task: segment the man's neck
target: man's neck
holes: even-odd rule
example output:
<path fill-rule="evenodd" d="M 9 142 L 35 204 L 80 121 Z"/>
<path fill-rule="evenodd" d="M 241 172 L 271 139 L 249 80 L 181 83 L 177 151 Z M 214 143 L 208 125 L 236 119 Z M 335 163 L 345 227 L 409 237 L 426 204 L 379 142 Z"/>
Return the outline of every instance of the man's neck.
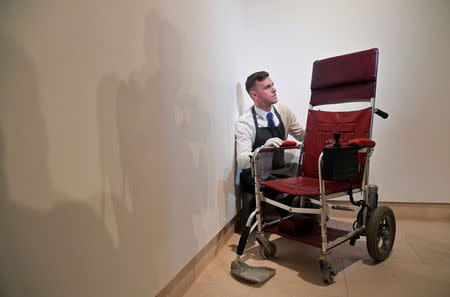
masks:
<path fill-rule="evenodd" d="M 267 112 L 270 112 L 271 110 L 272 105 L 266 106 L 262 106 L 258 104 L 258 105 L 255 104 L 256 107 Z"/>
<path fill-rule="evenodd" d="M 270 112 L 273 112 L 272 107 L 267 110 L 262 109 L 259 107 L 257 107 L 256 105 L 254 106 L 258 114 L 262 116 L 262 117 L 266 117 L 266 114 Z"/>

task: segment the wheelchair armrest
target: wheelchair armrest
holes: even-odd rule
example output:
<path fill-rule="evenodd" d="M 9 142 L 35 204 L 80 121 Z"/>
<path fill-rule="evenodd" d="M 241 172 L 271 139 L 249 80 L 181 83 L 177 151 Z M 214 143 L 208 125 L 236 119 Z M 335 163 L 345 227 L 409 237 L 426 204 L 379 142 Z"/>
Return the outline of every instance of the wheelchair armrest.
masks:
<path fill-rule="evenodd" d="M 349 141 L 348 141 L 347 145 L 354 146 L 356 146 L 360 148 L 364 148 L 368 147 L 372 148 L 376 145 L 375 141 L 371 140 L 367 138 L 356 138 L 358 139 L 353 139 Z"/>
<path fill-rule="evenodd" d="M 294 141 L 291 141 L 285 140 L 280 147 L 276 148 L 271 146 L 263 146 L 259 148 L 257 148 L 254 152 L 254 156 L 261 152 L 275 151 L 279 150 L 292 149 L 300 149 L 303 147 L 303 143 L 301 142 L 298 143 Z"/>
<path fill-rule="evenodd" d="M 303 143 L 301 142 L 298 143 L 294 141 L 283 141 L 282 145 L 280 147 L 276 148 L 275 148 L 271 146 L 263 146 L 256 148 L 251 156 L 251 164 L 252 176 L 255 177 L 255 183 L 256 181 L 255 173 L 258 171 L 258 168 L 262 169 L 262 172 L 270 172 L 272 167 L 272 161 L 270 161 L 270 165 L 268 162 L 264 162 L 264 166 L 263 164 L 260 168 L 259 159 L 259 155 L 264 152 L 270 152 L 289 149 L 299 149 L 301 150 L 303 146 Z"/>
<path fill-rule="evenodd" d="M 294 141 L 284 140 L 281 146 L 283 147 L 290 146 L 295 146 L 298 144 Z"/>

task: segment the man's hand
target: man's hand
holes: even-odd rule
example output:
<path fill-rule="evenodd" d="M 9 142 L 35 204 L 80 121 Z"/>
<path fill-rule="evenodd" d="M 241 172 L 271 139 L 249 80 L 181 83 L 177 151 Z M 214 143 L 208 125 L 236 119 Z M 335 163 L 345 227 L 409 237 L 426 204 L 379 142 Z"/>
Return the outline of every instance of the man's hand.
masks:
<path fill-rule="evenodd" d="M 265 146 L 270 146 L 275 148 L 279 148 L 282 144 L 283 142 L 284 141 L 279 138 L 275 138 L 277 137 L 268 139 L 264 145 Z"/>

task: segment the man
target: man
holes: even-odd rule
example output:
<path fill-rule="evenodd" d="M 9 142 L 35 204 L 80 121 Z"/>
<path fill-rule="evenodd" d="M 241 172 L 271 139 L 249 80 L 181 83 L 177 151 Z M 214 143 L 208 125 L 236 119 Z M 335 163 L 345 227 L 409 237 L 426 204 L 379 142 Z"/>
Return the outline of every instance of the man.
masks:
<path fill-rule="evenodd" d="M 244 190 L 254 193 L 254 185 L 250 170 L 250 156 L 255 149 L 263 145 L 277 147 L 279 147 L 289 134 L 299 141 L 303 141 L 304 137 L 304 130 L 297 121 L 295 115 L 287 106 L 280 104 L 274 106 L 278 101 L 275 87 L 273 82 L 268 73 L 264 71 L 260 71 L 252 74 L 247 78 L 246 85 L 246 90 L 254 102 L 254 106 L 247 110 L 237 121 L 236 126 L 237 161 L 239 166 L 243 169 L 241 176 L 241 182 L 244 182 Z M 292 164 L 286 165 L 284 161 L 284 155 L 283 151 L 279 151 L 274 154 L 272 167 L 274 176 L 291 176 L 296 174 L 292 170 Z"/>
<path fill-rule="evenodd" d="M 260 71 L 252 74 L 247 78 L 246 85 L 246 89 L 255 104 L 243 114 L 237 121 L 236 126 L 237 163 L 243 170 L 240 176 L 241 188 L 244 192 L 254 194 L 254 180 L 251 175 L 250 164 L 250 156 L 255 149 L 264 145 L 266 146 L 279 147 L 289 134 L 299 141 L 303 141 L 304 137 L 304 130 L 297 121 L 295 115 L 287 106 L 280 104 L 275 105 L 278 101 L 275 87 L 273 82 L 268 73 L 264 71 Z M 285 164 L 284 159 L 284 151 L 277 151 L 273 153 L 272 173 L 269 179 L 273 179 L 279 177 L 290 177 L 295 176 L 296 168 L 293 164 Z M 248 207 L 249 201 L 243 201 L 243 217 L 248 216 Z M 275 194 L 266 192 L 265 196 L 272 196 Z"/>

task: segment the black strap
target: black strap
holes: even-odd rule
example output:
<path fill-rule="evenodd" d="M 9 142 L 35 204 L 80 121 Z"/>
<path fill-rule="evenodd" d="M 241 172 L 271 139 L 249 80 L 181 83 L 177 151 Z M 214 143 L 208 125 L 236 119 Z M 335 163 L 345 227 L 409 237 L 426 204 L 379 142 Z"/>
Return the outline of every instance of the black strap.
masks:
<path fill-rule="evenodd" d="M 361 206 L 361 205 L 365 206 L 365 204 L 364 200 L 360 200 L 356 202 L 354 201 L 353 194 L 353 185 L 356 178 L 357 177 L 358 177 L 361 172 L 361 167 L 359 167 L 358 173 L 354 176 L 352 178 L 349 185 L 349 189 L 348 189 L 347 193 L 349 196 L 351 204 L 355 205 L 356 206 Z"/>

